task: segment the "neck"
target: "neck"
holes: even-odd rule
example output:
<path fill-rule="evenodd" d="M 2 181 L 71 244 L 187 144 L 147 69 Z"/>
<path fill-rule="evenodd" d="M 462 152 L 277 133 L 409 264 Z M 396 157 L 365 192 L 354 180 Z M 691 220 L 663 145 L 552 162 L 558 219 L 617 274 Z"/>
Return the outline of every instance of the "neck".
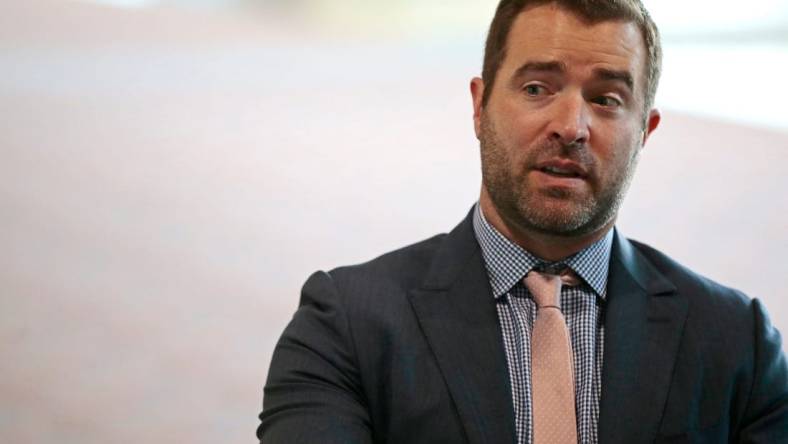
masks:
<path fill-rule="evenodd" d="M 586 235 L 576 236 L 563 236 L 534 231 L 518 226 L 511 222 L 504 220 L 489 198 L 482 193 L 480 201 L 481 210 L 486 220 L 498 231 L 504 236 L 537 257 L 552 262 L 559 261 L 580 251 L 602 238 L 615 223 L 615 218 L 596 231 Z"/>

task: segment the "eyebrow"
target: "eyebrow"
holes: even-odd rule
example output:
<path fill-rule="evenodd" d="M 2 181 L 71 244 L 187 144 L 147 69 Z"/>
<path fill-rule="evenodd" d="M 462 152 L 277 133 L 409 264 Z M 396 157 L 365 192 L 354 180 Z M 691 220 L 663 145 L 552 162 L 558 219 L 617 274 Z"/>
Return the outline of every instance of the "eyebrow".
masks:
<path fill-rule="evenodd" d="M 557 73 L 564 73 L 567 71 L 565 63 L 558 61 L 549 61 L 545 62 L 541 61 L 535 61 L 533 62 L 528 62 L 519 67 L 515 72 L 513 76 L 514 79 L 518 79 L 528 74 L 537 72 L 544 73 L 548 72 Z"/>
<path fill-rule="evenodd" d="M 630 91 L 634 91 L 634 81 L 632 75 L 628 71 L 618 70 L 614 70 L 602 68 L 598 68 L 593 71 L 595 77 L 604 80 L 611 81 L 615 81 L 624 83 Z"/>
<path fill-rule="evenodd" d="M 567 68 L 565 63 L 558 61 L 535 61 L 528 62 L 519 67 L 515 72 L 512 78 L 515 82 L 528 74 L 539 73 L 549 73 L 562 74 L 566 72 Z M 622 70 L 616 70 L 604 68 L 595 68 L 593 72 L 594 77 L 600 80 L 622 82 L 630 91 L 634 91 L 634 82 L 633 77 L 628 71 Z"/>

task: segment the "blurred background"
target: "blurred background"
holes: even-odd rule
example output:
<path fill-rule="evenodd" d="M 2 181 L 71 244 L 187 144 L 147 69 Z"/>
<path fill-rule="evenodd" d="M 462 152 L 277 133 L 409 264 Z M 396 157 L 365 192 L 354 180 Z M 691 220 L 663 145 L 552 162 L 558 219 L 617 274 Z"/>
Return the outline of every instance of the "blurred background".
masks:
<path fill-rule="evenodd" d="M 472 129 L 468 80 L 480 72 L 484 35 L 497 1 L 246 0 L 116 0 L 110 1 L 0 0 L 0 443 L 186 442 L 207 443 L 254 442 L 263 386 L 274 344 L 296 307 L 300 286 L 311 271 L 367 260 L 383 252 L 452 228 L 476 200 L 480 180 L 478 148 Z M 764 300 L 777 326 L 787 332 L 788 168 L 788 3 L 783 1 L 651 0 L 646 2 L 663 31 L 666 56 L 658 103 L 664 113 L 662 126 L 649 142 L 619 221 L 621 231 L 662 249 L 694 269 Z"/>

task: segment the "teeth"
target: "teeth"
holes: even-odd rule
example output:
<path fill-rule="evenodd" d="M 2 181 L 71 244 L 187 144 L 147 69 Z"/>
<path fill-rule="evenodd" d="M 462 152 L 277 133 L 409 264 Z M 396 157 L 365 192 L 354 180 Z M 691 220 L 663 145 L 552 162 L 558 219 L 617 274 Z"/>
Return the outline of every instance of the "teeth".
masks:
<path fill-rule="evenodd" d="M 554 174 L 563 175 L 575 176 L 576 175 L 574 172 L 555 167 L 544 167 L 543 170 L 550 173 Z"/>

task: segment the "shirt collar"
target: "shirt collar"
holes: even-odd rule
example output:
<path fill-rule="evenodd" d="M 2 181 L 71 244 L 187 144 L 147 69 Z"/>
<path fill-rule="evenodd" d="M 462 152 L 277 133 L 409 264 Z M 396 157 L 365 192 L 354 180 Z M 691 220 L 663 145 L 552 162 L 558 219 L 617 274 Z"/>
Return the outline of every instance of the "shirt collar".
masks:
<path fill-rule="evenodd" d="M 530 271 L 537 265 L 550 262 L 540 259 L 505 237 L 486 220 L 478 203 L 474 208 L 473 222 L 474 232 L 481 249 L 494 297 L 497 298 L 507 293 Z M 605 299 L 611 250 L 614 232 L 611 228 L 601 239 L 575 254 L 558 262 L 568 266 L 584 281 L 589 285 L 599 297 Z"/>

